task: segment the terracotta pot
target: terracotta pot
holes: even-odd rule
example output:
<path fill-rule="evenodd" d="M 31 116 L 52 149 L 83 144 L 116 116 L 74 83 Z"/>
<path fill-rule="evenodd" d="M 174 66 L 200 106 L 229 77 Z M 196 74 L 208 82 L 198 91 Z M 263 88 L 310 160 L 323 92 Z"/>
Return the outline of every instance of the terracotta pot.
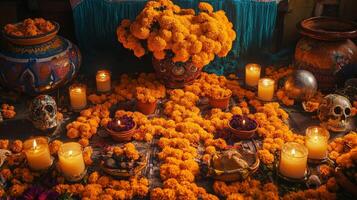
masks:
<path fill-rule="evenodd" d="M 209 103 L 212 107 L 216 108 L 225 109 L 229 106 L 229 103 L 231 95 L 225 98 L 219 99 L 217 99 L 209 97 Z"/>
<path fill-rule="evenodd" d="M 257 124 L 256 120 L 250 119 L 254 121 L 256 125 L 255 129 L 247 131 L 243 130 L 238 130 L 232 127 L 230 121 L 228 123 L 228 127 L 233 137 L 234 138 L 242 140 L 245 140 L 253 138 L 258 128 L 258 122 Z"/>
<path fill-rule="evenodd" d="M 196 67 L 190 62 L 184 62 L 186 63 L 178 62 L 174 63 L 170 58 L 166 58 L 162 60 L 158 60 L 154 58 L 152 59 L 153 66 L 156 72 L 157 77 L 163 81 L 166 87 L 171 88 L 182 88 L 186 85 L 188 85 L 192 83 L 196 78 L 198 78 L 201 73 L 201 69 Z"/>
<path fill-rule="evenodd" d="M 295 64 L 298 68 L 307 70 L 313 73 L 317 80 L 319 89 L 325 91 L 334 90 L 337 80 L 336 74 L 347 64 L 357 64 L 357 46 L 349 39 L 357 37 L 357 25 L 356 23 L 333 18 L 321 17 L 314 17 L 301 21 L 297 26 L 300 33 L 304 36 L 297 44 L 295 54 Z"/>
<path fill-rule="evenodd" d="M 4 40 L 2 45 L 0 48 L 0 82 L 4 87 L 31 95 L 36 95 L 46 93 L 58 88 L 69 82 L 75 77 L 79 70 L 81 63 L 81 55 L 79 49 L 72 43 L 66 39 L 56 35 L 58 30 L 45 35 L 25 38 L 11 38 L 4 36 L 8 40 Z"/>
<path fill-rule="evenodd" d="M 157 105 L 157 101 L 153 102 L 154 103 L 146 102 L 142 102 L 138 100 L 136 104 L 136 107 L 138 111 L 146 115 L 149 115 L 154 113 L 156 109 Z"/>
<path fill-rule="evenodd" d="M 133 128 L 129 130 L 125 131 L 121 131 L 117 132 L 107 128 L 107 126 L 105 126 L 105 129 L 107 132 L 115 141 L 120 142 L 124 142 L 131 141 L 132 137 L 136 130 L 137 125 L 136 125 L 135 121 L 134 123 L 135 123 Z"/>

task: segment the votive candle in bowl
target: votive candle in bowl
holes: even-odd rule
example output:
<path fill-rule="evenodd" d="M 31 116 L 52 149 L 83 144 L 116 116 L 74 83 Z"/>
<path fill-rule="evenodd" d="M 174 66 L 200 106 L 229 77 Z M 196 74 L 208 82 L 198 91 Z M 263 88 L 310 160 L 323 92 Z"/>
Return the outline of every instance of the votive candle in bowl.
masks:
<path fill-rule="evenodd" d="M 261 68 L 261 66 L 257 64 L 252 63 L 245 65 L 245 82 L 247 86 L 249 86 L 253 87 L 257 86 L 260 78 Z"/>
<path fill-rule="evenodd" d="M 296 179 L 304 178 L 307 168 L 307 158 L 308 152 L 307 148 L 303 145 L 295 142 L 288 142 L 283 145 L 281 152 L 279 166 L 279 170 L 280 174 L 284 176 L 289 178 Z"/>
<path fill-rule="evenodd" d="M 111 91 L 111 75 L 109 71 L 107 70 L 99 70 L 96 75 L 96 81 L 97 91 L 100 92 L 107 92 Z"/>
<path fill-rule="evenodd" d="M 80 144 L 75 142 L 69 142 L 61 145 L 58 152 L 59 164 L 61 171 L 66 178 L 77 177 L 81 176 L 84 173 L 85 169 L 85 165 L 82 153 L 82 148 Z"/>
<path fill-rule="evenodd" d="M 318 126 L 311 126 L 306 129 L 306 137 L 305 144 L 308 150 L 308 158 L 310 159 L 317 160 L 321 160 L 326 158 L 328 145 L 329 134 L 328 130 L 322 127 Z"/>
<path fill-rule="evenodd" d="M 87 106 L 87 102 L 86 87 L 84 84 L 72 84 L 74 85 L 70 86 L 69 91 L 70 102 L 72 109 L 76 110 L 80 110 L 86 107 Z"/>
<path fill-rule="evenodd" d="M 24 152 L 26 156 L 27 162 L 29 166 L 31 169 L 36 171 L 48 169 L 52 164 L 52 160 L 50 154 L 49 148 L 48 146 L 48 142 L 47 138 L 43 137 L 39 137 L 35 138 L 29 139 L 24 142 Z"/>
<path fill-rule="evenodd" d="M 259 80 L 258 87 L 258 97 L 260 100 L 267 101 L 271 101 L 274 95 L 274 93 L 275 81 L 269 78 L 263 78 Z"/>

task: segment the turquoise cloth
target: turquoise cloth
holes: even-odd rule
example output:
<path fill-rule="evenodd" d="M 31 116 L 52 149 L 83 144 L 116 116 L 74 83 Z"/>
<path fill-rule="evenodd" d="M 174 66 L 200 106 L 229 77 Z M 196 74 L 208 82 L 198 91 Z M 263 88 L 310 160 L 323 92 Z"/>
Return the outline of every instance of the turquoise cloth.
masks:
<path fill-rule="evenodd" d="M 118 60 L 118 55 L 122 54 L 129 55 L 118 42 L 116 38 L 116 28 L 122 19 L 134 19 L 144 6 L 147 1 L 141 0 L 118 0 L 114 1 L 104 0 L 83 0 L 74 7 L 73 10 L 77 40 L 83 54 L 84 65 L 87 70 L 95 68 L 99 65 L 110 65 L 113 69 L 121 59 Z M 232 50 L 226 58 L 217 58 L 209 65 L 205 67 L 205 71 L 213 72 L 219 74 L 234 72 L 239 67 L 245 64 L 244 57 L 250 54 L 258 54 L 269 48 L 275 25 L 277 13 L 277 5 L 275 1 L 267 2 L 262 2 L 251 0 L 205 0 L 213 5 L 216 10 L 223 9 L 232 23 L 237 34 Z M 197 10 L 198 0 L 174 0 L 174 2 L 182 7 L 193 8 Z M 142 62 L 142 60 L 133 58 L 129 62 Z M 103 59 L 102 63 L 97 59 Z"/>

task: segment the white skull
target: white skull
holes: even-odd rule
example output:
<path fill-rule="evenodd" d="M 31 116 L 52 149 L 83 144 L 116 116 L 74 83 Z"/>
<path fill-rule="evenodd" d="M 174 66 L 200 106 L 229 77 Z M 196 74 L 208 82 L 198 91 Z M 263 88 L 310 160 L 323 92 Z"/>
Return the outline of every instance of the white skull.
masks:
<path fill-rule="evenodd" d="M 325 96 L 323 100 L 318 109 L 318 117 L 320 120 L 322 125 L 326 127 L 328 129 L 332 131 L 338 132 L 345 131 L 347 127 L 348 121 L 348 119 L 351 115 L 351 109 L 352 107 L 350 101 L 345 97 L 340 95 L 334 94 L 330 94 L 326 96 Z"/>
<path fill-rule="evenodd" d="M 47 95 L 40 95 L 33 100 L 30 106 L 30 119 L 35 127 L 41 130 L 45 130 L 56 127 L 58 125 L 57 114 L 57 106 L 55 101 L 51 96 Z"/>

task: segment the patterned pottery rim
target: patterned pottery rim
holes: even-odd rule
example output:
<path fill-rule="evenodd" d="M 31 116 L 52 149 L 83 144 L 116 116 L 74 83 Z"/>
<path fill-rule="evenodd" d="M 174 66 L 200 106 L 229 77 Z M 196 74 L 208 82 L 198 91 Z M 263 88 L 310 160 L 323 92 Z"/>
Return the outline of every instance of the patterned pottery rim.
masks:
<path fill-rule="evenodd" d="M 48 32 L 33 36 L 16 36 L 10 35 L 6 33 L 4 28 L 3 26 L 2 31 L 5 37 L 11 39 L 33 39 L 43 37 L 47 35 L 49 35 L 55 33 L 57 34 L 58 30 L 59 32 L 60 26 L 57 22 L 50 20 L 49 21 L 56 27 L 53 30 Z M 17 25 L 23 22 L 17 22 L 19 23 L 15 23 L 14 25 Z"/>
<path fill-rule="evenodd" d="M 328 17 L 313 17 L 300 21 L 297 25 L 297 29 L 301 34 L 315 39 L 331 41 L 337 40 L 341 40 L 349 38 L 353 38 L 357 37 L 357 23 L 352 21 L 344 20 L 336 18 Z"/>

